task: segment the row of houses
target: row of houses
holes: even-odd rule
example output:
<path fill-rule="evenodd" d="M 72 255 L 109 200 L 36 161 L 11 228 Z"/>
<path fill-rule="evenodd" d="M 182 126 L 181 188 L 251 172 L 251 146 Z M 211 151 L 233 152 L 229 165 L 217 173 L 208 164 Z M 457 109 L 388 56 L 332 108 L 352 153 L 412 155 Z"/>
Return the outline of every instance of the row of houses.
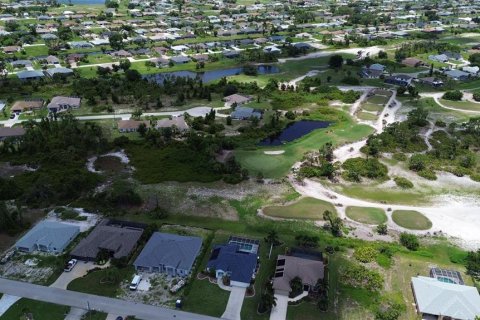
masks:
<path fill-rule="evenodd" d="M 78 108 L 81 106 L 81 98 L 77 97 L 63 96 L 54 96 L 46 106 L 49 112 L 55 113 Z M 18 115 L 22 113 L 28 112 L 37 111 L 43 108 L 46 102 L 42 99 L 29 99 L 27 100 L 19 100 L 15 101 L 10 110 L 13 114 L 14 113 Z"/>

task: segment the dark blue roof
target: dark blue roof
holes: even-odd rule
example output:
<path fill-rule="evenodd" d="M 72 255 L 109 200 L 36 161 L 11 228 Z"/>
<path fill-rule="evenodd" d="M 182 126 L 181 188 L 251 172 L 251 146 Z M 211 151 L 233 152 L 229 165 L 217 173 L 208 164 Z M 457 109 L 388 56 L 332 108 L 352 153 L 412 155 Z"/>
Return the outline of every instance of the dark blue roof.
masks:
<path fill-rule="evenodd" d="M 219 245 L 215 246 L 207 266 L 209 269 L 222 270 L 231 273 L 230 280 L 233 281 L 245 283 L 250 283 L 254 271 L 257 263 L 257 254 L 249 253 L 239 251 L 239 246 L 236 244 L 227 244 L 225 245 Z"/>

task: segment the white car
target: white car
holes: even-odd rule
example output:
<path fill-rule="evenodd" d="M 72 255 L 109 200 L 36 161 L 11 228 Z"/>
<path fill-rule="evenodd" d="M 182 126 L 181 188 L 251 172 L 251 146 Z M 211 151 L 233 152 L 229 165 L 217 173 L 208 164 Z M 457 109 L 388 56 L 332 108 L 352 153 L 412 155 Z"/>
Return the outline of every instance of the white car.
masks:
<path fill-rule="evenodd" d="M 77 259 L 71 259 L 65 266 L 64 271 L 66 272 L 70 272 L 74 267 L 77 263 L 78 262 Z"/>

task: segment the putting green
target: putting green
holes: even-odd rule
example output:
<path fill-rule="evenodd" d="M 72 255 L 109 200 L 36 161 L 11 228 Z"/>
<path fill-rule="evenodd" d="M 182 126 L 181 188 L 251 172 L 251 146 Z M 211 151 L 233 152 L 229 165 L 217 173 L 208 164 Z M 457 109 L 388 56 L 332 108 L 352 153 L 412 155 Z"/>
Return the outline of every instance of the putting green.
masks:
<path fill-rule="evenodd" d="M 392 218 L 395 223 L 400 226 L 408 229 L 415 230 L 429 230 L 432 226 L 432 222 L 426 217 L 418 211 L 408 210 L 395 210 L 392 214 Z"/>
<path fill-rule="evenodd" d="M 346 215 L 351 219 L 358 222 L 367 224 L 378 225 L 387 222 L 387 217 L 383 209 L 371 207 L 358 207 L 352 206 L 346 208 Z"/>
<path fill-rule="evenodd" d="M 362 111 L 357 113 L 357 118 L 362 120 L 371 121 L 377 120 L 377 116 L 374 114 Z"/>
<path fill-rule="evenodd" d="M 331 203 L 313 198 L 307 197 L 303 198 L 296 202 L 286 206 L 272 206 L 263 208 L 263 213 L 268 216 L 282 218 L 313 220 L 323 220 L 323 215 L 324 211 L 328 210 L 332 212 L 336 213 L 336 209 Z"/>

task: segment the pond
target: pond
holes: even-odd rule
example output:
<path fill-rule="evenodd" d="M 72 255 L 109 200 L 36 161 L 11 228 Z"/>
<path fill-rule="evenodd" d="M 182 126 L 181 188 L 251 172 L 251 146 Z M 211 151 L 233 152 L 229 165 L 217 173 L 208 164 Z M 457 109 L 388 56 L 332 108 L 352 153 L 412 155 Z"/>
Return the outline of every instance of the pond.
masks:
<path fill-rule="evenodd" d="M 154 81 L 159 84 L 162 84 L 164 80 L 173 77 L 182 77 L 197 78 L 201 78 L 204 83 L 220 79 L 226 77 L 236 75 L 243 73 L 243 67 L 238 67 L 226 69 L 216 70 L 201 72 L 185 71 L 163 72 L 144 76 L 144 78 L 150 81 Z M 272 74 L 277 73 L 281 70 L 276 66 L 268 65 L 257 65 L 258 74 Z"/>
<path fill-rule="evenodd" d="M 326 128 L 330 125 L 330 122 L 324 121 L 306 120 L 302 120 L 290 124 L 278 135 L 270 137 L 260 141 L 259 146 L 278 146 L 283 144 L 300 138 L 317 129 Z"/>

